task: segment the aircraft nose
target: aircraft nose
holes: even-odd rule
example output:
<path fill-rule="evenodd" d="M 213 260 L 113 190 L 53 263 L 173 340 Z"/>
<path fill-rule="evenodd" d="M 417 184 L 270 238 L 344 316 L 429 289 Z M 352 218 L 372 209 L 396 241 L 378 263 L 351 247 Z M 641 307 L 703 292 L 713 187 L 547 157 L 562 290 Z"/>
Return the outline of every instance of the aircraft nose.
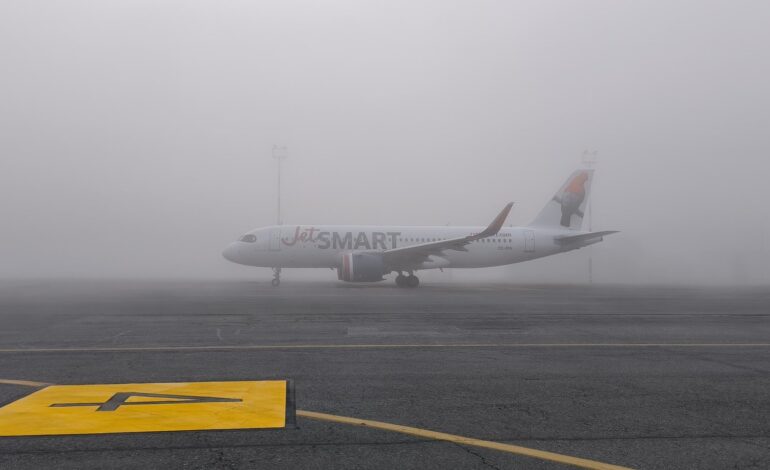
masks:
<path fill-rule="evenodd" d="M 231 243 L 223 250 L 222 254 L 224 258 L 232 262 L 237 262 L 238 249 L 235 243 Z"/>

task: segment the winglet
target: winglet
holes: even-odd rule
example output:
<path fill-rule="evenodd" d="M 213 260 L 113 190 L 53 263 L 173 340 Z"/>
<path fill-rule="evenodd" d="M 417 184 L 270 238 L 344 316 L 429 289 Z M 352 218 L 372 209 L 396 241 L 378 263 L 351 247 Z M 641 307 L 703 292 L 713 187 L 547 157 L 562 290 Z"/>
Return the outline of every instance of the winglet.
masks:
<path fill-rule="evenodd" d="M 513 205 L 513 202 L 509 202 L 491 223 L 486 229 L 471 238 L 475 240 L 491 236 L 497 234 L 502 227 Z"/>

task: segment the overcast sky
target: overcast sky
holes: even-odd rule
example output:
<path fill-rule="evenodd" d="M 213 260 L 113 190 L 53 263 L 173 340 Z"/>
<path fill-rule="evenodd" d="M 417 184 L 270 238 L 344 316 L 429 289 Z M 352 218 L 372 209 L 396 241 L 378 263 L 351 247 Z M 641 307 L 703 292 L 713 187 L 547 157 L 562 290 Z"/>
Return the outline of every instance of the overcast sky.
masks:
<path fill-rule="evenodd" d="M 592 247 L 597 280 L 605 282 L 758 284 L 770 282 L 770 211 L 766 200 L 770 175 L 770 5 L 760 1 L 337 1 L 66 1 L 4 0 L 0 5 L 0 277 L 143 277 L 270 278 L 269 270 L 232 265 L 221 257 L 221 248 L 245 231 L 275 222 L 276 162 L 270 157 L 273 143 L 290 147 L 284 170 L 284 220 L 288 223 L 484 225 L 509 201 L 517 201 L 509 223 L 526 225 L 580 161 L 584 149 L 598 150 L 593 229 L 623 231 Z M 587 249 L 549 259 L 472 273 L 505 282 L 585 281 Z"/>

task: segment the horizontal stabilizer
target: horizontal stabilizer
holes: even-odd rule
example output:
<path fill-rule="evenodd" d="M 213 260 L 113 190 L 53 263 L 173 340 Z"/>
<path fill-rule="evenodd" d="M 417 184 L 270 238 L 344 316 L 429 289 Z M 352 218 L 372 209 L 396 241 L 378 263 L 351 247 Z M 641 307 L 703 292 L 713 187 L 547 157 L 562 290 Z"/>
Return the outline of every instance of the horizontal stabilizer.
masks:
<path fill-rule="evenodd" d="M 600 241 L 604 236 L 613 234 L 619 231 L 601 231 L 599 232 L 593 232 L 576 235 L 572 235 L 558 236 L 554 238 L 555 242 L 559 244 L 584 243 L 590 242 L 595 240 Z"/>

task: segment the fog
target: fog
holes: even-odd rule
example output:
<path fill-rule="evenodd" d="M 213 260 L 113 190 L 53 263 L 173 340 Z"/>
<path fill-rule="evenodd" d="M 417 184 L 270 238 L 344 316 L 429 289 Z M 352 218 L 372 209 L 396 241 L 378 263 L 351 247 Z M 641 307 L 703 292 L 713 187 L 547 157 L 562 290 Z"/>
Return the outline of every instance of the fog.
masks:
<path fill-rule="evenodd" d="M 234 265 L 221 258 L 221 248 L 244 232 L 276 221 L 276 162 L 270 154 L 274 143 L 289 147 L 283 170 L 283 218 L 286 223 L 486 225 L 509 200 L 517 202 L 507 223 L 527 224 L 575 167 L 586 149 L 598 151 L 593 196 L 593 230 L 622 230 L 592 248 L 509 267 L 429 274 L 424 279 L 511 282 L 585 282 L 589 252 L 596 282 L 753 285 L 770 283 L 770 218 L 766 198 L 770 162 L 769 5 L 763 2 L 657 1 L 331 1 L 16 1 L 0 2 L 0 215 L 0 278 L 155 278 L 270 279 L 270 270 Z M 310 276 L 337 282 L 327 269 L 313 273 L 284 271 L 284 280 Z"/>

